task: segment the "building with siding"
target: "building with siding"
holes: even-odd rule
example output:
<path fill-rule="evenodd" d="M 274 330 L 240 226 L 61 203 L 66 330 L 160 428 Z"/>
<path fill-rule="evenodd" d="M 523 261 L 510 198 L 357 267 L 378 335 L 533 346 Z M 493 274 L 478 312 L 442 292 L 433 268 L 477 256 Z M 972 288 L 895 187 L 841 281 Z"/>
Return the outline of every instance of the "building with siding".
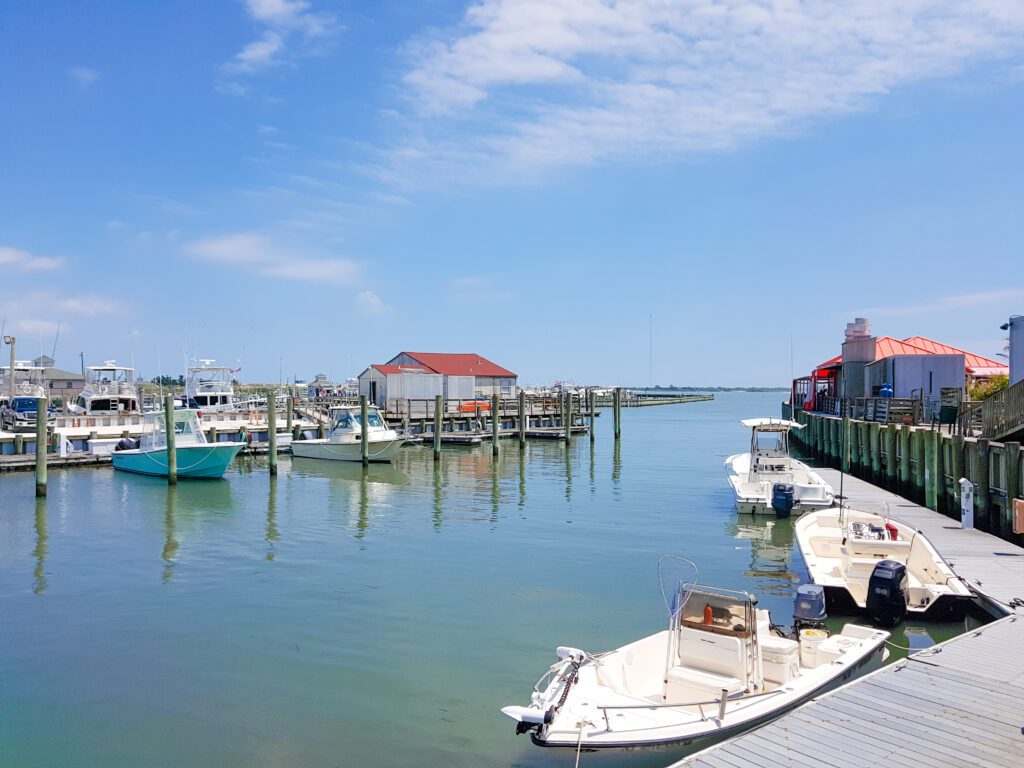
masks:
<path fill-rule="evenodd" d="M 448 400 L 469 400 L 479 397 L 487 397 L 496 394 L 504 398 L 517 396 L 517 374 L 475 353 L 437 353 L 401 352 L 386 363 L 371 365 L 359 375 L 359 394 L 367 396 L 372 403 L 387 408 L 388 400 L 426 400 L 441 395 Z"/>

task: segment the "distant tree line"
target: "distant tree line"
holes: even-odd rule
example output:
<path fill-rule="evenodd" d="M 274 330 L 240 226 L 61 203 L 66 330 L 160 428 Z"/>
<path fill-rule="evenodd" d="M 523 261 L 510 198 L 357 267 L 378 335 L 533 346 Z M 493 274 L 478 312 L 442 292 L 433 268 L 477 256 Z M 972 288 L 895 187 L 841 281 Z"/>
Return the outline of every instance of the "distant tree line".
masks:
<path fill-rule="evenodd" d="M 151 383 L 157 384 L 163 386 L 184 386 L 185 382 L 185 379 L 183 375 L 176 377 L 165 375 L 161 375 L 151 379 Z"/>

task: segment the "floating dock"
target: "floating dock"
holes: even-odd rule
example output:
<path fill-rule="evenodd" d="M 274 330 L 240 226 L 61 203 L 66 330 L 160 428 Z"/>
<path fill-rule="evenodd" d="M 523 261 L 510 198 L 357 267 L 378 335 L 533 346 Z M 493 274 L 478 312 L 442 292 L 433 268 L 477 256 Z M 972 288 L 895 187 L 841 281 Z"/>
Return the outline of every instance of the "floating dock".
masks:
<path fill-rule="evenodd" d="M 956 521 L 848 475 L 843 478 L 843 491 L 852 504 L 885 501 L 893 517 L 911 523 L 924 533 L 961 576 L 987 599 L 989 611 L 1004 618 L 902 660 L 816 699 L 765 726 L 683 759 L 671 768 L 862 768 L 869 765 L 932 768 L 963 766 L 1016 768 L 1024 762 L 1024 609 L 1024 550 L 983 531 L 961 528 Z M 821 468 L 820 474 L 838 490 L 839 471 Z"/>

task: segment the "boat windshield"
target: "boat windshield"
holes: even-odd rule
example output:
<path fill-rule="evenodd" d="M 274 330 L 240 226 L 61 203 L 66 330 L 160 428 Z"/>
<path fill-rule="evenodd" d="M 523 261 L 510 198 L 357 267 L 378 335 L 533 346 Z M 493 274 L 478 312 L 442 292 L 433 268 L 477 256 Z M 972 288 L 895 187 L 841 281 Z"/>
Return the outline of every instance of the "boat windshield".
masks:
<path fill-rule="evenodd" d="M 760 455 L 785 455 L 788 450 L 788 432 L 784 430 L 763 430 L 759 429 L 754 431 L 753 435 L 752 446 L 754 452 Z"/>
<path fill-rule="evenodd" d="M 369 410 L 367 416 L 367 420 L 368 426 L 375 427 L 383 427 L 383 422 L 379 413 L 374 410 Z M 361 424 L 361 415 L 358 413 L 354 413 L 353 418 L 356 424 Z"/>
<path fill-rule="evenodd" d="M 681 611 L 679 619 L 681 626 L 721 633 L 745 635 L 750 628 L 752 613 L 749 599 L 745 599 L 742 593 L 726 593 L 696 588 L 691 593 Z"/>

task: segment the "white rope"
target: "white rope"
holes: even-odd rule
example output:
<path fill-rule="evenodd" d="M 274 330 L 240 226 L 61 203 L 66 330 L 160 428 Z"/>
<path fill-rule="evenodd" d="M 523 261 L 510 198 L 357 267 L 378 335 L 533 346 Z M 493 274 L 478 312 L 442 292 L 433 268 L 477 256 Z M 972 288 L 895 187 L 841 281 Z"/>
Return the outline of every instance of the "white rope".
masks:
<path fill-rule="evenodd" d="M 579 768 L 582 740 L 582 734 L 584 726 L 587 725 L 593 726 L 593 723 L 588 720 L 583 720 L 578 723 L 579 731 L 575 762 L 575 768 Z"/>

